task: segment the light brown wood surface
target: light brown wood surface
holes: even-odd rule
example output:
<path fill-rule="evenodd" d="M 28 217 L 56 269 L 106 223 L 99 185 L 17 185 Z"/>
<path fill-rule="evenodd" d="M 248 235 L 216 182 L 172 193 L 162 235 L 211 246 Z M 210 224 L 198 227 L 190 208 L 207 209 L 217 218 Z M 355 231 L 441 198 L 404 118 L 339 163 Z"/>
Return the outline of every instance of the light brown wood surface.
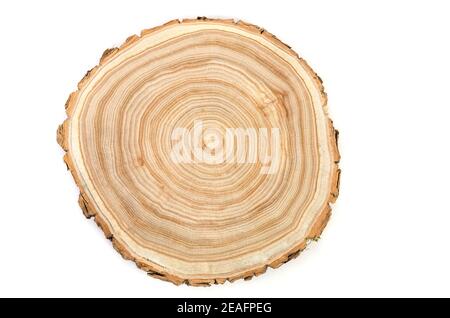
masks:
<path fill-rule="evenodd" d="M 131 260 L 152 276 L 178 284 L 207 285 L 243 278 L 247 279 L 265 272 L 268 267 L 275 268 L 298 255 L 309 241 L 319 237 L 330 216 L 330 206 L 337 198 L 339 180 L 337 134 L 328 116 L 327 99 L 320 79 L 294 51 L 265 30 L 242 21 L 201 19 L 175 20 L 127 39 L 121 47 L 106 50 L 99 62 L 78 84 L 78 90 L 71 94 L 66 104 L 67 118 L 58 130 L 58 141 L 66 152 L 64 159 L 80 190 L 79 203 L 85 215 L 94 219 L 124 258 Z M 173 149 L 173 131 L 180 126 L 192 129 L 195 121 L 201 121 L 204 127 L 223 132 L 228 128 L 278 128 L 280 133 L 280 163 L 272 173 L 262 173 L 263 162 L 180 162 L 170 160 Z"/>

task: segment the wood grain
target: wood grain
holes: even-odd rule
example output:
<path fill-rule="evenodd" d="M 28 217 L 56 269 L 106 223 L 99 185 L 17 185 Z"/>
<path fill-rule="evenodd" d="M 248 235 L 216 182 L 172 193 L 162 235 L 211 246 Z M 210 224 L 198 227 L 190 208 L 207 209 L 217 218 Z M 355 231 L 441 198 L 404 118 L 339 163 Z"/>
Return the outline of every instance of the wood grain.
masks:
<path fill-rule="evenodd" d="M 243 278 L 248 279 L 265 272 L 268 267 L 275 268 L 295 257 L 304 249 L 309 241 L 319 237 L 330 216 L 330 204 L 337 199 L 339 183 L 337 132 L 328 116 L 327 99 L 320 79 L 305 62 L 291 48 L 263 29 L 240 21 L 199 18 L 191 20 L 175 20 L 128 38 L 122 46 L 105 51 L 98 65 L 88 72 L 66 103 L 67 118 L 57 131 L 58 142 L 66 152 L 64 159 L 80 190 L 79 203 L 86 217 L 93 217 L 118 252 L 154 277 L 175 283 L 202 286 Z M 229 128 L 279 128 L 281 143 L 280 161 L 274 173 L 261 173 L 263 162 L 177 163 L 170 159 L 173 148 L 173 131 L 178 127 L 192 128 L 195 121 L 201 121 L 205 129 L 215 129 L 222 132 Z"/>

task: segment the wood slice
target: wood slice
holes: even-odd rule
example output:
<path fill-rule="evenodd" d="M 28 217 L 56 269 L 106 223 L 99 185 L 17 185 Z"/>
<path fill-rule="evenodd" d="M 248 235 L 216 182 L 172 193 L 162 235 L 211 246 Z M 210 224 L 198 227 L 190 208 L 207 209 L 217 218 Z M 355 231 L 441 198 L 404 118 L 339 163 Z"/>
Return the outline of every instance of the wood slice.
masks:
<path fill-rule="evenodd" d="M 80 190 L 79 203 L 86 217 L 92 217 L 124 258 L 132 260 L 150 275 L 176 284 L 207 285 L 260 275 L 269 267 L 275 268 L 296 256 L 305 248 L 308 241 L 319 237 L 330 215 L 330 204 L 337 198 L 339 181 L 337 134 L 328 115 L 326 104 L 327 99 L 320 79 L 292 49 L 261 28 L 242 22 L 201 18 L 194 20 L 176 20 L 128 38 L 122 46 L 106 50 L 97 66 L 88 72 L 78 85 L 78 90 L 70 95 L 66 107 L 68 118 L 58 129 L 58 141 L 66 152 L 65 161 Z"/>

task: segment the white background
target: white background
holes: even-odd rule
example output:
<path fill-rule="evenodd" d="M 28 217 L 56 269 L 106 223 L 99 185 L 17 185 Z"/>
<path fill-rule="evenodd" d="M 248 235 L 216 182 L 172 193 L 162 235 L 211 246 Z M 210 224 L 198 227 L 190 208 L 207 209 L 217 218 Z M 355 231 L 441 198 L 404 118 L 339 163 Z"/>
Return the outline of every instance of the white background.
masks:
<path fill-rule="evenodd" d="M 0 296 L 59 296 L 234 297 L 391 296 L 450 296 L 450 210 L 449 205 L 450 175 L 449 126 L 450 104 L 449 100 L 450 48 L 449 44 L 450 8 L 447 1 L 243 1 L 79 1 L 2 1 L 0 5 L 0 146 Z M 171 19 L 197 16 L 236 18 L 260 25 L 293 47 L 322 77 L 328 94 L 331 116 L 340 132 L 341 165 L 342 171 L 341 193 L 328 226 L 319 242 L 311 244 L 299 258 L 248 282 L 241 281 L 209 288 L 179 287 L 147 277 L 130 262 L 122 260 L 92 221 L 84 218 L 77 204 L 78 191 L 62 160 L 63 152 L 55 141 L 56 127 L 65 119 L 64 102 L 85 72 L 96 64 L 104 49 L 121 44 L 127 36 Z"/>

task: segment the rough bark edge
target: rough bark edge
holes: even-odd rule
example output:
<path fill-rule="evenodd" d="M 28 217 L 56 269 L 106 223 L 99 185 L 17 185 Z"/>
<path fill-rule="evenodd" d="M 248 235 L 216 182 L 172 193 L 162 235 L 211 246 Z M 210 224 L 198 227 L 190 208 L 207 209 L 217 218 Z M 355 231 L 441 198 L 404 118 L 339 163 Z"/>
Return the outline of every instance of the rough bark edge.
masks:
<path fill-rule="evenodd" d="M 331 215 L 331 204 L 335 202 L 339 194 L 339 184 L 341 172 L 339 168 L 340 154 L 338 148 L 338 140 L 339 132 L 334 128 L 332 120 L 328 117 L 327 96 L 321 78 L 315 73 L 305 60 L 287 45 L 261 27 L 238 20 L 228 19 L 212 19 L 204 17 L 199 17 L 195 19 L 176 19 L 154 28 L 142 30 L 140 36 L 136 35 L 129 36 L 120 47 L 116 47 L 105 50 L 100 59 L 99 64 L 90 70 L 86 74 L 77 85 L 77 90 L 71 93 L 65 105 L 67 119 L 57 128 L 57 142 L 66 153 L 63 159 L 74 180 L 80 191 L 78 202 L 82 211 L 86 218 L 94 217 L 96 223 L 104 233 L 105 237 L 111 241 L 113 246 L 121 255 L 124 259 L 133 261 L 138 268 L 147 272 L 149 276 L 178 285 L 185 284 L 192 286 L 210 286 L 214 284 L 222 284 L 227 281 L 232 282 L 240 279 L 249 280 L 266 272 L 269 267 L 274 269 L 295 258 L 305 249 L 310 241 L 318 241 Z M 117 53 L 149 34 L 174 24 L 189 23 L 200 23 L 204 22 L 238 26 L 242 29 L 261 35 L 299 60 L 301 64 L 312 77 L 321 95 L 323 111 L 329 121 L 328 130 L 331 153 L 334 162 L 332 173 L 332 181 L 328 201 L 312 226 L 308 236 L 299 244 L 281 256 L 259 267 L 228 277 L 220 277 L 212 279 L 196 279 L 179 277 L 170 273 L 160 266 L 131 253 L 125 244 L 119 239 L 115 237 L 108 223 L 101 214 L 96 211 L 85 194 L 79 178 L 74 168 L 68 147 L 68 127 L 76 100 L 79 92 L 94 74 L 98 68 L 114 57 Z"/>

